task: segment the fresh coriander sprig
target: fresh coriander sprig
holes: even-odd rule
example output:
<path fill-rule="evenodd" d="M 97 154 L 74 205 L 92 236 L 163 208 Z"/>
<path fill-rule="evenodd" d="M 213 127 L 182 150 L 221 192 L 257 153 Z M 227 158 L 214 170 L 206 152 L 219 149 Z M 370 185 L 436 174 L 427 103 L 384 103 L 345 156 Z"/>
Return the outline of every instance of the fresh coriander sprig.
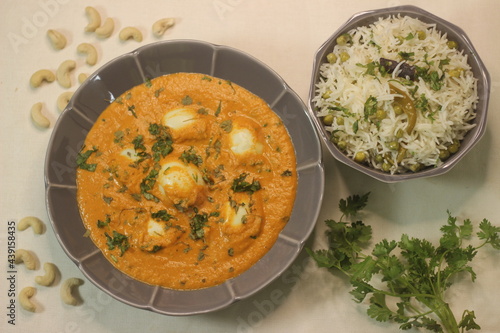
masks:
<path fill-rule="evenodd" d="M 479 225 L 480 231 L 475 234 L 479 241 L 477 245 L 470 245 L 474 234 L 472 222 L 468 219 L 459 224 L 449 211 L 447 224 L 440 228 L 442 234 L 438 247 L 424 239 L 411 238 L 404 233 L 399 241 L 389 241 L 385 239 L 375 245 L 371 252 L 363 251 L 369 245 L 372 238 L 372 228 L 360 221 L 350 223 L 344 222 L 344 218 L 353 217 L 366 206 L 369 193 L 362 196 L 356 195 L 340 200 L 339 207 L 342 215 L 339 221 L 331 220 L 325 221 L 329 228 L 326 233 L 329 244 L 328 249 L 314 251 L 306 249 L 320 267 L 342 272 L 348 277 L 353 288 L 350 292 L 356 302 L 361 303 L 369 296 L 369 306 L 366 313 L 378 321 L 399 323 L 400 329 L 423 328 L 435 332 L 457 333 L 481 328 L 475 321 L 474 311 L 465 310 L 458 322 L 445 299 L 445 291 L 452 285 L 454 277 L 461 273 L 467 273 L 475 282 L 476 274 L 470 264 L 480 248 L 489 244 L 495 249 L 500 250 L 500 227 L 494 226 L 485 218 Z M 387 301 L 391 298 L 397 300 L 395 308 L 389 306 Z M 380 283 L 371 283 L 376 278 L 380 278 L 385 287 L 378 287 Z"/>

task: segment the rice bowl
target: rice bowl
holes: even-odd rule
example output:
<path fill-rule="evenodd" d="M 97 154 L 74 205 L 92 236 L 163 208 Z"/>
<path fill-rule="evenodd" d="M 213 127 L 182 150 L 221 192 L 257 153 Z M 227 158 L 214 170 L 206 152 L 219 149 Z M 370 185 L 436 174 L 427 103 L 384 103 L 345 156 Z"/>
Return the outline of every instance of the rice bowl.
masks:
<path fill-rule="evenodd" d="M 484 133 L 489 92 L 489 76 L 468 38 L 459 28 L 414 6 L 401 6 L 356 14 L 322 45 L 316 55 L 309 97 L 310 112 L 316 116 L 316 124 L 330 152 L 339 160 L 382 181 L 390 182 L 443 173 L 456 164 Z"/>

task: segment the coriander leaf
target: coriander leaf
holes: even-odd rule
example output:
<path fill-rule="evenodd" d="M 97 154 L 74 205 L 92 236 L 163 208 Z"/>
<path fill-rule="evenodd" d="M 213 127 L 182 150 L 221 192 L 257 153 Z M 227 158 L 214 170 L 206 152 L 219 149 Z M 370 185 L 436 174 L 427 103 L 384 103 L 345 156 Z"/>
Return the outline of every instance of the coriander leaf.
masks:
<path fill-rule="evenodd" d="M 113 234 L 111 237 L 108 233 L 104 233 L 107 239 L 107 243 L 109 250 L 113 250 L 117 247 L 120 251 L 120 255 L 121 257 L 130 246 L 129 242 L 128 241 L 128 236 L 125 235 L 117 232 L 116 230 L 113 230 Z"/>
<path fill-rule="evenodd" d="M 191 105 L 193 102 L 192 98 L 190 96 L 186 95 L 182 100 L 181 103 L 186 106 L 187 105 Z"/>
<path fill-rule="evenodd" d="M 196 213 L 190 220 L 190 224 L 191 230 L 190 237 L 194 240 L 196 240 L 203 239 L 205 234 L 204 227 L 209 226 L 207 225 L 208 221 L 208 215 L 209 214 L 205 213 L 200 214 Z"/>
<path fill-rule="evenodd" d="M 192 145 L 188 150 L 186 150 L 180 155 L 179 159 L 185 163 L 191 163 L 197 166 L 200 166 L 203 162 L 203 160 L 201 156 L 196 153 L 196 151 Z"/>
<path fill-rule="evenodd" d="M 347 217 L 352 216 L 356 214 L 366 206 L 370 192 L 368 192 L 361 196 L 357 195 L 353 195 L 348 197 L 347 200 L 341 199 L 339 203 L 339 208 L 343 214 Z"/>
<path fill-rule="evenodd" d="M 364 108 L 364 117 L 366 121 L 370 116 L 371 116 L 375 114 L 377 110 L 377 106 L 378 102 L 377 98 L 373 96 L 371 96 L 365 101 Z"/>
<path fill-rule="evenodd" d="M 464 312 L 461 320 L 458 327 L 463 328 L 467 330 L 480 330 L 481 328 L 475 321 L 476 317 L 474 311 L 470 311 L 466 310 Z"/>
<path fill-rule="evenodd" d="M 482 243 L 474 245 L 472 241 L 473 223 L 467 218 L 461 224 L 448 211 L 448 222 L 440 228 L 442 234 L 437 247 L 425 239 L 413 238 L 403 233 L 399 242 L 383 240 L 376 244 L 371 252 L 365 253 L 365 249 L 371 239 L 372 228 L 359 221 L 349 223 L 342 221 L 343 217 L 354 215 L 365 206 L 367 197 L 352 196 L 345 200 L 340 200 L 339 206 L 342 212 L 341 221 L 330 220 L 324 221 L 329 229 L 325 232 L 328 242 L 328 248 L 314 251 L 306 248 L 307 253 L 312 257 L 319 267 L 324 267 L 334 272 L 340 272 L 348 277 L 352 287 L 350 292 L 356 302 L 361 303 L 370 295 L 370 304 L 367 310 L 369 316 L 379 321 L 390 321 L 400 324 L 400 329 L 422 328 L 434 332 L 457 332 L 472 329 L 479 329 L 473 311 L 466 310 L 458 324 L 450 306 L 445 299 L 445 291 L 452 286 L 458 274 L 468 273 L 474 282 L 477 275 L 470 264 L 481 247 L 490 243 L 494 249 L 500 249 L 500 228 L 492 225 L 486 218 L 479 224 L 480 230 L 476 235 Z M 392 310 L 386 303 L 387 296 L 396 301 L 397 310 Z M 464 240 L 471 244 L 465 245 Z"/>
<path fill-rule="evenodd" d="M 156 220 L 168 221 L 174 217 L 165 210 L 159 210 L 159 211 L 152 213 L 151 212 L 151 217 Z"/>
<path fill-rule="evenodd" d="M 231 189 L 235 192 L 246 192 L 250 194 L 252 194 L 257 191 L 261 189 L 261 186 L 259 181 L 254 179 L 251 184 L 245 180 L 248 175 L 247 173 L 241 173 L 240 176 L 233 180 L 233 185 L 232 183 Z"/>
<path fill-rule="evenodd" d="M 81 152 L 77 154 L 76 161 L 77 166 L 81 169 L 93 172 L 96 170 L 97 165 L 96 163 L 90 164 L 87 163 L 88 158 L 92 155 L 91 154 L 96 152 L 99 150 L 95 147 L 92 148 L 94 149 L 90 149 L 82 153 Z"/>
<path fill-rule="evenodd" d="M 485 243 L 489 243 L 495 249 L 500 250 L 500 227 L 494 226 L 486 219 L 482 219 L 484 220 L 480 223 L 479 227 L 481 231 L 477 233 L 477 235 L 480 239 L 485 241 Z"/>

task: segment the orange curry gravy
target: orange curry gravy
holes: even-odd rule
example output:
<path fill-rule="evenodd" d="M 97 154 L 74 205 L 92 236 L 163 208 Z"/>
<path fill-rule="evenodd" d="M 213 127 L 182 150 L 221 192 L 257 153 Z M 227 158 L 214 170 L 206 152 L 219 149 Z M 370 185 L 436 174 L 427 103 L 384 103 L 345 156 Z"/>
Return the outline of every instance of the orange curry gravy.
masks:
<path fill-rule="evenodd" d="M 280 119 L 263 100 L 241 87 L 228 81 L 201 74 L 177 73 L 156 78 L 133 88 L 112 102 L 94 124 L 77 159 L 77 199 L 83 221 L 92 240 L 115 267 L 135 279 L 151 284 L 173 289 L 197 289 L 217 285 L 247 270 L 269 251 L 288 220 L 294 203 L 297 184 L 295 151 L 287 131 Z"/>

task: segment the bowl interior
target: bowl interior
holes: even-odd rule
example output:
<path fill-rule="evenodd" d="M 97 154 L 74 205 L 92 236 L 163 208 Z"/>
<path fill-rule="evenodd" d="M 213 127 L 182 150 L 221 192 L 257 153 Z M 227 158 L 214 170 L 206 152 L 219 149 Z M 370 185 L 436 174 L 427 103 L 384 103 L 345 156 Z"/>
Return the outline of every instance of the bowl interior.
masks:
<path fill-rule="evenodd" d="M 45 166 L 46 201 L 49 217 L 57 238 L 65 252 L 78 266 L 84 275 L 106 293 L 127 304 L 160 313 L 172 315 L 188 315 L 209 312 L 225 307 L 237 300 L 254 294 L 280 275 L 296 258 L 313 229 L 321 206 L 324 182 L 324 176 L 320 144 L 314 124 L 303 102 L 275 72 L 258 60 L 240 51 L 231 48 L 193 40 L 171 40 L 148 45 L 110 61 L 89 77 L 74 94 L 72 99 L 56 123 L 47 151 Z M 79 214 L 76 198 L 76 157 L 88 132 L 99 115 L 113 100 L 127 90 L 152 78 L 178 72 L 189 72 L 202 73 L 228 80 L 245 88 L 264 99 L 283 121 L 292 139 L 297 157 L 298 184 L 296 201 L 290 219 L 275 244 L 267 254 L 250 269 L 237 277 L 215 287 L 190 291 L 172 290 L 146 284 L 130 278 L 113 267 L 89 238 L 83 237 L 85 230 Z"/>
<path fill-rule="evenodd" d="M 362 12 L 354 15 L 335 32 L 316 52 L 313 65 L 313 70 L 308 100 L 308 106 L 316 126 L 322 139 L 330 153 L 339 161 L 378 180 L 389 183 L 402 181 L 410 179 L 440 175 L 448 171 L 460 161 L 463 157 L 479 140 L 485 133 L 490 89 L 490 76 L 469 38 L 461 28 L 433 14 L 414 6 L 399 6 Z M 440 166 L 436 168 L 427 168 L 417 172 L 392 175 L 356 162 L 349 158 L 330 141 L 330 135 L 325 129 L 319 118 L 315 114 L 315 106 L 313 102 L 316 85 L 319 81 L 321 64 L 327 62 L 327 54 L 333 50 L 337 37 L 360 26 L 366 26 L 376 22 L 380 17 L 384 18 L 398 14 L 415 18 L 427 23 L 435 24 L 437 29 L 459 43 L 461 49 L 467 56 L 474 75 L 478 80 L 477 88 L 479 100 L 476 109 L 475 127 L 468 132 L 461 144 L 460 150 L 449 158 Z"/>

